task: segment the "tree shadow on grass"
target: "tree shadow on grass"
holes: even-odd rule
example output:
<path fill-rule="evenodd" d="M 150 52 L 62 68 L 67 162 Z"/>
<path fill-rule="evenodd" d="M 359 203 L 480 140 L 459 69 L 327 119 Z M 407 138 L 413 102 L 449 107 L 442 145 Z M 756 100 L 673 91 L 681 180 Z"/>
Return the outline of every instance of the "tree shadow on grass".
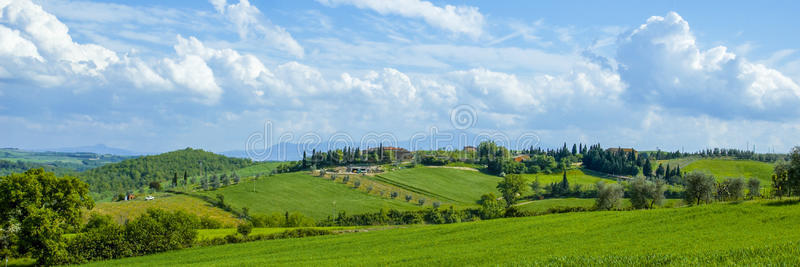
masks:
<path fill-rule="evenodd" d="M 772 201 L 764 204 L 764 205 L 769 206 L 776 206 L 774 207 L 781 206 L 786 206 L 800 204 L 800 199 L 788 199 L 784 200 Z"/>

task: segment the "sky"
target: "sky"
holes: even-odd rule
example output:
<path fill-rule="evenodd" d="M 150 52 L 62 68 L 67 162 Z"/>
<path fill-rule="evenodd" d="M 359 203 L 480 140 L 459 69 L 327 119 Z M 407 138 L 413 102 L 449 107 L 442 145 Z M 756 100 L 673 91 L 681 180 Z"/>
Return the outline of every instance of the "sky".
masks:
<path fill-rule="evenodd" d="M 713 146 L 783 153 L 800 142 L 800 60 L 797 1 L 612 1 L 432 1 L 410 0 L 224 1 L 44 1 L 0 0 L 0 147 L 42 149 L 100 144 L 141 152 L 161 152 L 188 147 L 217 151 L 240 150 L 269 143 L 348 140 L 356 146 L 375 139 L 410 140 L 421 134 L 468 133 L 472 136 L 501 136 L 510 140 L 535 139 L 537 144 L 600 143 L 606 147 L 695 151 Z M 455 145 L 472 145 L 473 138 Z"/>

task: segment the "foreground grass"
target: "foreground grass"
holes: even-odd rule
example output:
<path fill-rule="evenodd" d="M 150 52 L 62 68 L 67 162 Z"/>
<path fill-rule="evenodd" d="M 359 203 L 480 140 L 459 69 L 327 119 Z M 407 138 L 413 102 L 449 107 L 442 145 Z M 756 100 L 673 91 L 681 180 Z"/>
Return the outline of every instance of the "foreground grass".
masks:
<path fill-rule="evenodd" d="M 264 177 L 254 180 L 249 179 L 237 185 L 233 185 L 210 191 L 205 191 L 197 193 L 215 199 L 218 194 L 223 195 L 226 203 L 238 211 L 245 207 L 249 208 L 251 214 L 269 214 L 275 212 L 298 212 L 318 220 L 334 215 L 334 209 L 337 213 L 344 210 L 347 214 L 356 214 L 377 212 L 382 208 L 391 208 L 400 210 L 419 209 L 416 205 L 397 200 L 371 195 L 346 185 L 299 172 Z"/>
<path fill-rule="evenodd" d="M 616 212 L 590 212 L 559 214 L 524 218 L 503 219 L 447 225 L 419 226 L 383 231 L 294 239 L 275 240 L 211 247 L 195 248 L 142 257 L 93 263 L 98 266 L 109 265 L 121 266 L 136 265 L 164 266 L 187 265 L 241 265 L 258 266 L 291 265 L 315 266 L 368 265 L 593 265 L 767 265 L 800 265 L 800 230 L 800 205 L 795 201 L 777 205 L 755 202 L 736 204 L 715 204 L 697 207 Z"/>
<path fill-rule="evenodd" d="M 136 199 L 131 201 L 111 202 L 102 202 L 97 204 L 87 215 L 91 213 L 97 213 L 109 215 L 118 223 L 122 224 L 126 221 L 137 217 L 144 213 L 150 208 L 158 208 L 170 211 L 182 211 L 196 215 L 200 217 L 209 217 L 218 221 L 228 226 L 233 226 L 238 224 L 238 219 L 232 214 L 216 207 L 200 199 L 188 196 L 163 193 L 153 194 L 156 199 L 148 201 L 144 199 L 146 195 L 141 195 Z"/>
<path fill-rule="evenodd" d="M 757 178 L 762 181 L 762 185 L 767 185 L 771 184 L 771 175 L 773 174 L 774 164 L 756 161 L 748 160 L 711 159 L 700 159 L 689 164 L 681 171 L 700 171 L 709 173 L 713 175 L 719 180 L 729 177 Z"/>
<path fill-rule="evenodd" d="M 498 195 L 496 187 L 501 178 L 496 176 L 490 175 L 475 171 L 455 169 L 451 168 L 438 168 L 418 167 L 399 170 L 381 174 L 368 178 L 380 182 L 385 183 L 425 196 L 442 201 L 442 203 L 447 204 L 475 205 L 482 194 L 493 192 Z"/>

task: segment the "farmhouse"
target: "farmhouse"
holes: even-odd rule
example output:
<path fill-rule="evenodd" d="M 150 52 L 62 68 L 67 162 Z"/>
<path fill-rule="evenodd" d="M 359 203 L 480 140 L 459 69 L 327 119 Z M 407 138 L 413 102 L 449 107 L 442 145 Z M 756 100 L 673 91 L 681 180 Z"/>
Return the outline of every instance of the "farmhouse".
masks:
<path fill-rule="evenodd" d="M 627 153 L 633 153 L 633 154 L 638 156 L 638 151 L 632 148 L 608 148 L 607 151 L 610 152 L 614 153 L 620 151 Z"/>
<path fill-rule="evenodd" d="M 513 158 L 514 161 L 519 162 L 525 161 L 530 159 L 530 156 L 528 155 L 518 155 Z"/>
<path fill-rule="evenodd" d="M 477 150 L 477 148 L 473 146 L 465 146 L 463 149 L 463 151 L 468 152 L 476 152 Z"/>

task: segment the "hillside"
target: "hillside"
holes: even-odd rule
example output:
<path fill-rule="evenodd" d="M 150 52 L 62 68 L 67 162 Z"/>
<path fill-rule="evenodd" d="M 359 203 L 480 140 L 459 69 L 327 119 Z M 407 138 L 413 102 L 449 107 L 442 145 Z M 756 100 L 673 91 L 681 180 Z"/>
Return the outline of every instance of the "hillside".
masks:
<path fill-rule="evenodd" d="M 337 213 L 343 211 L 349 214 L 376 212 L 383 208 L 406 209 L 418 209 L 416 205 L 399 200 L 393 200 L 388 198 L 372 195 L 360 190 L 353 189 L 352 186 L 313 176 L 304 173 L 296 172 L 263 177 L 256 180 L 246 179 L 240 184 L 227 186 L 216 190 L 198 192 L 215 200 L 218 194 L 224 196 L 225 202 L 237 210 L 245 207 L 249 208 L 251 214 L 267 214 L 275 212 L 298 212 L 318 220 L 324 219 L 334 214 L 334 208 Z"/>
<path fill-rule="evenodd" d="M 800 265 L 799 232 L 795 230 L 800 223 L 800 209 L 795 201 L 771 204 L 752 202 L 737 204 L 715 204 L 697 207 L 616 212 L 589 212 L 560 214 L 523 218 L 503 219 L 445 225 L 421 226 L 353 234 L 265 241 L 212 247 L 201 247 L 147 256 L 104 262 L 97 262 L 92 265 L 162 265 L 167 266 L 203 264 L 216 265 L 312 265 L 316 266 L 389 265 L 634 265 L 760 265 L 767 263 L 782 265 Z"/>
<path fill-rule="evenodd" d="M 739 177 L 748 178 L 754 177 L 760 179 L 763 185 L 771 184 L 771 176 L 773 173 L 774 164 L 749 160 L 710 159 L 700 159 L 689 164 L 681 170 L 685 172 L 696 171 L 708 172 L 713 175 L 718 179 L 722 179 L 727 177 L 731 177 L 735 178 Z"/>
<path fill-rule="evenodd" d="M 100 154 L 84 152 L 39 152 L 29 151 L 11 148 L 2 148 L 0 151 L 0 175 L 6 175 L 12 173 L 20 173 L 32 168 L 41 168 L 59 174 L 73 173 L 83 171 L 112 163 L 118 162 L 136 157 L 130 156 L 122 156 L 107 154 Z"/>
<path fill-rule="evenodd" d="M 197 149 L 188 148 L 157 155 L 140 157 L 102 166 L 82 173 L 79 177 L 90 185 L 90 189 L 96 193 L 120 193 L 126 191 L 146 187 L 150 181 L 165 181 L 172 178 L 177 173 L 181 178 L 185 171 L 190 177 L 204 173 L 212 173 L 237 170 L 253 164 L 250 160 L 231 158 Z"/>
<path fill-rule="evenodd" d="M 616 179 L 602 173 L 582 168 L 577 169 L 571 169 L 567 171 L 567 178 L 570 184 L 590 185 L 594 185 L 599 181 L 603 181 L 609 183 L 615 183 Z M 532 181 L 538 178 L 541 185 L 543 186 L 552 183 L 558 183 L 562 181 L 563 177 L 563 173 L 559 173 L 545 174 L 542 173 L 538 174 L 522 174 L 528 181 Z"/>
<path fill-rule="evenodd" d="M 96 213 L 109 215 L 117 222 L 122 224 L 126 221 L 137 217 L 145 212 L 148 208 L 158 208 L 170 211 L 182 211 L 194 214 L 200 217 L 208 217 L 218 221 L 229 227 L 235 226 L 238 222 L 234 215 L 223 210 L 212 206 L 208 203 L 200 199 L 183 195 L 178 195 L 164 193 L 154 194 L 155 200 L 146 201 L 143 194 L 136 199 L 129 201 L 97 203 L 93 209 L 86 214 Z"/>
<path fill-rule="evenodd" d="M 466 204 L 470 205 L 475 204 L 482 194 L 493 192 L 498 195 L 496 187 L 501 178 L 496 176 L 486 174 L 476 171 L 465 170 L 449 168 L 439 168 L 419 167 L 415 168 L 403 169 L 381 174 L 368 178 L 380 182 L 392 185 L 415 193 L 433 198 L 448 204 Z"/>

